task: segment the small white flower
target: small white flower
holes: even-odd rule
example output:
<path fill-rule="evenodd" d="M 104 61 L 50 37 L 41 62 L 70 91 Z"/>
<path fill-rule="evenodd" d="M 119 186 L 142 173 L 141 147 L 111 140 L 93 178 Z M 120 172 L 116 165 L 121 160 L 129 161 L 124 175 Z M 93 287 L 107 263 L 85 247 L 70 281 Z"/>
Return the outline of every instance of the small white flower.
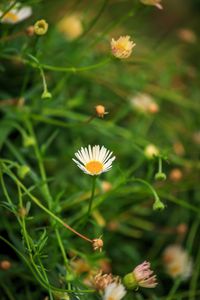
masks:
<path fill-rule="evenodd" d="M 104 296 L 103 294 L 103 300 L 120 300 L 125 296 L 126 292 L 125 288 L 122 284 L 115 282 L 114 282 L 110 284 L 105 288 Z"/>
<path fill-rule="evenodd" d="M 112 152 L 108 150 L 103 146 L 101 148 L 98 144 L 92 147 L 89 145 L 88 147 L 84 148 L 83 147 L 78 151 L 74 154 L 78 160 L 74 159 L 73 160 L 82 171 L 87 174 L 90 175 L 94 176 L 95 175 L 99 175 L 110 170 L 112 166 L 112 162 L 115 160 L 115 156 L 111 157 L 112 156 Z"/>
<path fill-rule="evenodd" d="M 191 276 L 193 267 L 193 263 L 192 259 L 188 254 L 181 246 L 174 244 L 175 245 L 171 245 L 166 248 L 163 254 L 163 260 L 166 271 L 172 278 L 176 278 L 179 277 L 183 280 L 187 279 Z"/>
<path fill-rule="evenodd" d="M 20 22 L 26 19 L 32 15 L 32 8 L 28 6 L 21 7 L 20 3 L 17 3 L 10 11 L 5 14 L 1 21 L 2 23 L 15 24 Z M 1 12 L 0 10 L 0 16 L 4 15 L 3 14 L 2 10 Z"/>

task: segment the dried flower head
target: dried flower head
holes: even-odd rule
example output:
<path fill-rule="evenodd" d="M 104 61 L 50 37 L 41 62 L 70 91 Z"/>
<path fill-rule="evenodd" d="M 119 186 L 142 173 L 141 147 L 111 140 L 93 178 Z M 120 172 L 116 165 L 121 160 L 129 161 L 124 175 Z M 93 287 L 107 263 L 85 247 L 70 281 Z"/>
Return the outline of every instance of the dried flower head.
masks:
<path fill-rule="evenodd" d="M 120 300 L 125 296 L 126 292 L 125 288 L 121 283 L 113 282 L 109 284 L 108 285 L 105 289 L 103 297 L 103 300 Z"/>
<path fill-rule="evenodd" d="M 82 34 L 83 30 L 82 21 L 81 23 L 81 18 L 77 15 L 74 14 L 63 18 L 58 24 L 58 30 L 62 33 L 69 39 L 72 40 L 77 38 Z"/>
<path fill-rule="evenodd" d="M 2 23 L 15 24 L 20 22 L 26 19 L 32 15 L 32 8 L 28 6 L 26 6 L 22 7 L 20 3 L 18 1 L 14 7 L 5 14 L 1 20 Z M 0 13 L 0 17 L 1 17 L 3 13 L 1 10 Z"/>
<path fill-rule="evenodd" d="M 48 29 L 48 23 L 43 19 L 39 20 L 34 24 L 34 31 L 36 35 L 45 35 L 47 33 Z"/>
<path fill-rule="evenodd" d="M 91 267 L 87 261 L 80 258 L 76 259 L 72 259 L 70 262 L 70 264 L 73 269 L 74 273 L 78 274 L 79 275 L 83 273 L 89 272 L 91 269 Z"/>
<path fill-rule="evenodd" d="M 140 287 L 149 288 L 155 288 L 157 285 L 156 275 L 153 275 L 153 271 L 150 268 L 150 263 L 146 261 L 143 262 L 143 263 L 139 265 L 130 273 L 126 274 L 123 280 L 124 284 L 127 288 L 128 289 L 134 289 L 140 286 Z"/>
<path fill-rule="evenodd" d="M 163 261 L 167 274 L 174 278 L 180 277 L 182 280 L 186 280 L 191 275 L 192 269 L 192 260 L 189 256 L 188 253 L 180 246 L 175 244 L 169 246 L 164 250 L 163 257 Z"/>
<path fill-rule="evenodd" d="M 115 157 L 110 157 L 112 156 L 112 152 L 108 150 L 103 146 L 101 147 L 98 145 L 91 147 L 90 145 L 86 148 L 82 148 L 77 153 L 76 151 L 75 155 L 79 161 L 77 161 L 76 159 L 72 159 L 82 171 L 87 174 L 92 176 L 96 175 L 100 175 L 102 173 L 109 171 L 112 167 L 112 163 L 115 159 Z"/>
<path fill-rule="evenodd" d="M 159 112 L 159 107 L 158 105 L 150 95 L 145 93 L 139 93 L 132 97 L 130 97 L 130 102 L 134 109 L 139 112 L 141 113 L 148 114 L 154 114 Z"/>
<path fill-rule="evenodd" d="M 161 6 L 161 1 L 163 0 L 140 0 L 143 4 L 147 5 L 151 5 L 157 7 L 159 9 L 163 9 L 162 4 Z"/>
<path fill-rule="evenodd" d="M 150 159 L 154 158 L 154 156 L 158 156 L 159 154 L 159 149 L 153 144 L 149 144 L 149 146 L 148 144 L 144 150 L 144 153 L 146 157 Z"/>
<path fill-rule="evenodd" d="M 97 116 L 103 118 L 105 114 L 107 114 L 109 113 L 105 111 L 105 106 L 101 105 L 97 105 L 95 108 Z"/>
<path fill-rule="evenodd" d="M 105 290 L 105 288 L 115 280 L 112 274 L 111 273 L 109 274 L 102 274 L 102 269 L 94 278 L 93 282 L 96 289 L 101 291 Z"/>
<path fill-rule="evenodd" d="M 111 46 L 112 54 L 116 57 L 122 59 L 127 58 L 131 55 L 133 47 L 136 45 L 133 41 L 130 40 L 130 36 L 121 36 L 118 40 L 114 40 L 113 37 L 111 41 Z"/>
<path fill-rule="evenodd" d="M 100 238 L 96 239 L 93 239 L 92 244 L 93 248 L 95 251 L 98 250 L 101 252 L 104 244 L 102 239 Z"/>

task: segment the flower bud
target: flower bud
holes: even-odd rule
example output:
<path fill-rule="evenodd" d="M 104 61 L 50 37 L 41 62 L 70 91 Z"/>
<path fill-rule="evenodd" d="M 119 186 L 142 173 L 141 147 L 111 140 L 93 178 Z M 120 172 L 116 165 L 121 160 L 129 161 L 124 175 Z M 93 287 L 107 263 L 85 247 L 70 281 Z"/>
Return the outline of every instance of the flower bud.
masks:
<path fill-rule="evenodd" d="M 34 30 L 35 34 L 41 36 L 41 35 L 45 35 L 47 33 L 48 29 L 48 24 L 43 18 L 42 20 L 38 20 L 34 25 Z"/>
<path fill-rule="evenodd" d="M 105 107 L 102 105 L 98 105 L 95 107 L 97 116 L 103 118 L 105 114 L 107 114 L 109 113 L 105 111 Z"/>
<path fill-rule="evenodd" d="M 26 165 L 22 165 L 24 166 L 20 166 L 17 171 L 18 176 L 22 179 L 24 179 L 26 175 L 30 172 L 30 168 Z"/>
<path fill-rule="evenodd" d="M 48 99 L 52 98 L 52 96 L 50 92 L 46 91 L 45 90 L 42 94 L 41 98 L 44 99 Z"/>
<path fill-rule="evenodd" d="M 165 207 L 165 205 L 163 204 L 164 203 L 159 200 L 156 200 L 153 205 L 153 210 L 163 210 Z"/>
<path fill-rule="evenodd" d="M 26 135 L 24 135 L 23 138 L 23 143 L 24 147 L 27 147 L 25 148 L 35 145 L 35 141 L 34 137 Z"/>
<path fill-rule="evenodd" d="M 159 172 L 155 174 L 155 179 L 159 181 L 165 181 L 167 177 L 166 178 L 166 174 L 162 172 Z"/>

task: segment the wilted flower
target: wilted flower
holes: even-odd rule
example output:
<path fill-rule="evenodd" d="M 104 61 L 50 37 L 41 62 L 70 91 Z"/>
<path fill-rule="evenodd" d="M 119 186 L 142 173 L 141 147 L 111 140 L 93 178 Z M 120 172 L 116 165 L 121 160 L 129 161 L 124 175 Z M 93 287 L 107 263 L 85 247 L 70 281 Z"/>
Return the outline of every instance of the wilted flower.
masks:
<path fill-rule="evenodd" d="M 100 271 L 94 278 L 93 282 L 96 289 L 99 290 L 105 290 L 106 287 L 114 281 L 114 278 L 112 274 L 102 274 L 102 271 Z"/>
<path fill-rule="evenodd" d="M 73 15 L 65 17 L 58 23 L 58 30 L 62 33 L 68 38 L 72 40 L 77 38 L 82 34 L 83 30 L 83 28 L 81 20 L 79 16 L 77 15 Z"/>
<path fill-rule="evenodd" d="M 148 5 L 156 6 L 158 9 L 163 9 L 162 4 L 161 6 L 161 1 L 163 0 L 140 0 L 143 4 Z"/>
<path fill-rule="evenodd" d="M 96 238 L 98 239 L 93 239 L 92 244 L 93 248 L 95 251 L 98 250 L 101 252 L 104 244 L 102 239 L 100 238 Z"/>
<path fill-rule="evenodd" d="M 34 31 L 36 35 L 45 35 L 47 33 L 48 29 L 48 23 L 43 19 L 39 20 L 34 24 Z"/>
<path fill-rule="evenodd" d="M 113 282 L 114 283 L 110 283 L 105 289 L 104 295 L 103 296 L 103 300 L 120 300 L 125 296 L 126 292 L 125 288 L 121 283 Z"/>
<path fill-rule="evenodd" d="M 153 271 L 150 268 L 150 263 L 146 261 L 143 262 L 143 263 L 139 265 L 130 273 L 124 276 L 123 282 L 127 289 L 134 289 L 140 286 L 140 287 L 149 288 L 155 288 L 157 284 L 156 275 L 153 275 Z"/>
<path fill-rule="evenodd" d="M 9 11 L 5 14 L 1 20 L 2 23 L 15 24 L 20 22 L 26 19 L 32 15 L 32 8 L 28 6 L 24 6 L 23 8 L 20 3 L 16 3 L 16 5 Z M 0 17 L 4 14 L 2 13 L 4 12 L 0 11 Z"/>
<path fill-rule="evenodd" d="M 109 113 L 105 111 L 105 107 L 102 105 L 97 105 L 95 108 L 97 116 L 103 118 L 105 114 L 107 114 Z"/>
<path fill-rule="evenodd" d="M 127 58 L 131 55 L 133 47 L 136 45 L 133 41 L 130 40 L 130 36 L 121 36 L 118 40 L 114 40 L 112 37 L 111 44 L 111 49 L 114 56 L 121 59 Z"/>
<path fill-rule="evenodd" d="M 108 150 L 103 146 L 101 147 L 98 145 L 91 147 L 89 144 L 88 148 L 82 148 L 77 153 L 76 151 L 75 155 L 79 161 L 72 159 L 83 172 L 92 176 L 97 175 L 99 175 L 110 170 L 112 166 L 112 163 L 115 159 L 115 157 L 109 158 L 112 156 L 112 152 Z"/>
<path fill-rule="evenodd" d="M 159 154 L 159 149 L 153 144 L 149 144 L 149 146 L 148 144 L 144 150 L 144 153 L 146 157 L 150 159 L 154 158 L 154 156 L 158 156 Z"/>
<path fill-rule="evenodd" d="M 191 275 L 192 269 L 192 260 L 189 256 L 188 254 L 181 246 L 174 244 L 175 245 L 171 245 L 166 248 L 163 254 L 163 260 L 166 271 L 172 278 L 176 278 L 179 277 L 183 280 L 187 279 Z"/>
<path fill-rule="evenodd" d="M 159 111 L 159 107 L 158 105 L 150 95 L 145 93 L 139 93 L 134 96 L 130 98 L 130 102 L 133 107 L 134 108 L 139 112 L 143 113 L 147 113 L 154 114 L 158 112 Z"/>

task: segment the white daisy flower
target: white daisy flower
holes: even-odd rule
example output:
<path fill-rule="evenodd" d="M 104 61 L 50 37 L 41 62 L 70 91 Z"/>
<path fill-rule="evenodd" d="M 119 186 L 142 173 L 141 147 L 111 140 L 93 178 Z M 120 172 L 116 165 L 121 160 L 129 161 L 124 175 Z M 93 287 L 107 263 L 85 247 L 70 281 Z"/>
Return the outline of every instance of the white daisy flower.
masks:
<path fill-rule="evenodd" d="M 105 288 L 104 296 L 103 294 L 103 300 L 120 300 L 125 296 L 126 292 L 125 288 L 122 284 L 115 282 L 114 282 L 110 284 Z"/>
<path fill-rule="evenodd" d="M 17 3 L 11 10 L 4 15 L 1 21 L 2 23 L 15 24 L 20 22 L 26 19 L 32 15 L 32 8 L 28 6 L 21 7 L 20 3 Z M 0 11 L 0 17 L 4 14 L 2 13 L 4 12 Z"/>
<path fill-rule="evenodd" d="M 84 148 L 83 147 L 78 151 L 74 154 L 78 160 L 74 159 L 73 160 L 82 171 L 87 174 L 90 175 L 94 176 L 95 175 L 99 175 L 110 170 L 112 166 L 112 162 L 115 160 L 115 156 L 111 157 L 113 152 L 112 152 L 108 150 L 103 146 L 101 148 L 98 144 L 92 147 L 89 145 L 88 147 Z"/>

